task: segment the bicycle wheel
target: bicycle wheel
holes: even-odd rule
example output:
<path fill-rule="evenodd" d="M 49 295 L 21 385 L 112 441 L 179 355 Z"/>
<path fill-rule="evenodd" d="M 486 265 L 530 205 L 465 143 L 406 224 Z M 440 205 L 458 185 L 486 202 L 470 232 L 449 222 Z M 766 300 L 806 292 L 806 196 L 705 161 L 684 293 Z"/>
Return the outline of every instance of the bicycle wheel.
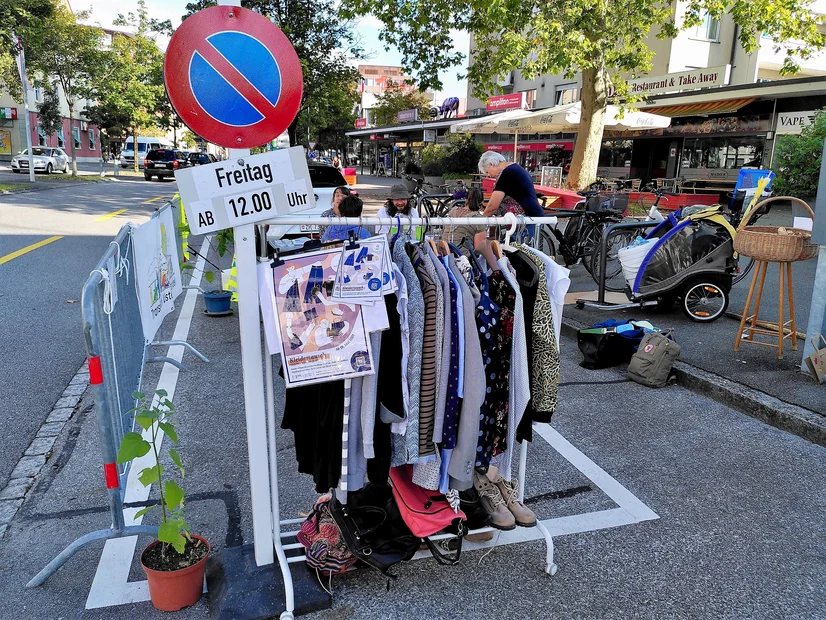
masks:
<path fill-rule="evenodd" d="M 632 230 L 628 231 L 623 231 L 611 236 L 608 240 L 605 274 L 605 287 L 607 291 L 622 292 L 626 288 L 626 283 L 622 268 L 618 256 L 618 251 L 633 242 L 637 235 L 637 231 Z M 595 282 L 599 285 L 600 277 L 600 259 L 602 254 L 601 245 L 594 250 L 591 259 L 591 267 L 590 272 Z"/>
<path fill-rule="evenodd" d="M 550 226 L 541 226 L 541 231 L 540 229 L 537 249 L 541 252 L 550 257 L 556 257 L 556 246 L 554 242 L 553 235 L 550 231 Z"/>
<path fill-rule="evenodd" d="M 592 257 L 594 253 L 598 251 L 603 237 L 603 230 L 601 226 L 586 226 L 582 231 L 582 235 L 579 242 L 580 251 L 578 256 L 582 259 L 582 263 L 588 273 L 592 273 Z"/>
<path fill-rule="evenodd" d="M 748 257 L 739 255 L 736 259 L 737 267 L 735 274 L 732 281 L 732 285 L 734 285 L 746 278 L 754 266 L 756 260 L 752 257 Z"/>

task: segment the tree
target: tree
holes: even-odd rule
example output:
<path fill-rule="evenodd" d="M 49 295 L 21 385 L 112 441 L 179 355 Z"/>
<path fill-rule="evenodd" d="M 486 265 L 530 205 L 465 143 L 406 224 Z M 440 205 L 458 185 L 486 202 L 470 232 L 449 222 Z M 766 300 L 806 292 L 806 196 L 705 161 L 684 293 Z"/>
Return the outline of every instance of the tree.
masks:
<path fill-rule="evenodd" d="M 52 0 L 16 0 L 12 2 L 0 2 L 0 91 L 7 91 L 16 100 L 22 99 L 22 89 L 20 79 L 15 62 L 15 57 L 18 53 L 17 46 L 18 36 L 24 40 L 24 46 L 28 44 L 29 36 L 43 27 L 43 21 L 52 15 L 55 7 Z"/>
<path fill-rule="evenodd" d="M 63 5 L 58 5 L 51 16 L 43 20 L 42 27 L 30 35 L 27 47 L 27 62 L 33 73 L 37 74 L 43 79 L 53 79 L 60 87 L 68 105 L 70 122 L 75 119 L 76 106 L 81 99 L 90 98 L 95 91 L 96 83 L 103 71 L 105 57 L 102 49 L 103 31 L 98 28 L 79 24 L 77 20 L 88 18 L 89 12 L 80 12 L 75 15 Z M 77 176 L 77 159 L 74 139 L 69 138 L 71 145 L 72 175 Z"/>
<path fill-rule="evenodd" d="M 338 0 L 241 0 L 242 6 L 256 11 L 267 17 L 284 32 L 294 47 L 302 66 L 304 85 L 303 95 L 299 113 L 288 128 L 291 144 L 298 144 L 307 127 L 305 112 L 309 111 L 311 124 L 316 111 L 327 108 L 327 99 L 339 100 L 340 93 L 347 92 L 357 84 L 360 76 L 357 70 L 350 65 L 350 61 L 361 58 L 363 53 L 351 22 L 340 17 L 338 10 Z M 215 4 L 212 0 L 198 0 L 187 5 L 187 14 L 184 18 L 199 10 Z M 343 108 L 342 112 L 349 112 L 351 105 Z"/>
<path fill-rule="evenodd" d="M 184 145 L 185 148 L 190 149 L 194 147 L 196 143 L 195 136 L 190 130 L 183 130 L 180 140 Z"/>
<path fill-rule="evenodd" d="M 472 135 L 467 133 L 463 133 L 456 134 L 452 133 L 448 135 L 448 142 L 445 155 L 445 172 L 456 174 L 469 174 L 477 171 L 478 163 L 479 159 L 482 154 L 482 148 Z"/>
<path fill-rule="evenodd" d="M 39 104 L 38 109 L 39 124 L 41 128 L 47 136 L 51 136 L 59 132 L 63 126 L 63 117 L 60 104 L 60 100 L 56 88 L 51 84 L 46 82 L 43 87 L 43 102 Z"/>
<path fill-rule="evenodd" d="M 799 135 L 781 135 L 777 137 L 774 167 L 778 174 L 771 188 L 776 195 L 787 195 L 799 197 L 815 196 L 817 192 L 824 144 L 826 140 L 826 110 L 819 110 L 816 115 L 812 124 L 804 127 Z"/>
<path fill-rule="evenodd" d="M 376 97 L 376 104 L 373 110 L 375 125 L 380 126 L 396 124 L 397 112 L 410 109 L 418 109 L 419 119 L 428 119 L 431 103 L 423 93 L 405 84 L 388 81 L 385 91 Z"/>
<path fill-rule="evenodd" d="M 162 109 L 166 102 L 163 83 L 163 54 L 152 37 L 153 33 L 171 30 L 171 24 L 150 19 L 144 0 L 139 0 L 137 12 L 118 16 L 114 25 L 128 27 L 134 34 L 114 36 L 110 49 L 106 55 L 106 65 L 94 97 L 102 109 L 100 115 L 92 112 L 92 116 L 107 123 L 113 131 L 117 129 L 122 137 L 125 133 L 132 136 L 136 145 L 138 133 L 164 123 Z M 133 169 L 138 173 L 140 163 L 136 155 Z"/>
<path fill-rule="evenodd" d="M 764 35 L 780 43 L 794 40 L 795 44 L 788 47 L 783 73 L 795 72 L 797 60 L 807 58 L 823 47 L 826 39 L 818 29 L 820 19 L 807 11 L 810 3 L 785 0 L 688 0 L 680 3 L 680 15 L 673 12 L 673 0 L 511 0 L 503 3 L 486 0 L 460 0 L 448 3 L 429 0 L 343 0 L 344 16 L 373 14 L 385 25 L 379 38 L 400 48 L 404 67 L 416 74 L 421 88 L 441 88 L 438 72 L 459 64 L 465 55 L 445 51 L 452 49 L 452 28 L 472 32 L 475 46 L 467 77 L 475 92 L 482 97 L 497 93 L 499 77 L 517 68 L 529 80 L 544 74 L 564 74 L 568 79 L 582 73 L 582 116 L 568 182 L 573 187 L 584 187 L 595 178 L 609 92 L 627 105 L 635 102 L 626 82 L 650 71 L 653 54 L 645 42 L 652 31 L 660 38 L 674 38 L 681 29 L 699 25 L 707 14 L 717 20 L 728 14 L 739 27 L 739 42 L 748 54 L 757 50 Z"/>

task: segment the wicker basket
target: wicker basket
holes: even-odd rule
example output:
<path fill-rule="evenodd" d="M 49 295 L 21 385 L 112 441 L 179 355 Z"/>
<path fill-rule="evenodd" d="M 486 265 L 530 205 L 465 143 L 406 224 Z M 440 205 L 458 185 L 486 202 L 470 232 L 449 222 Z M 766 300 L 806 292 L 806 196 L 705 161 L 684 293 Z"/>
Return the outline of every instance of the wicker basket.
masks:
<path fill-rule="evenodd" d="M 734 250 L 739 254 L 762 261 L 781 262 L 791 262 L 807 260 L 817 255 L 819 246 L 811 243 L 811 231 L 789 227 L 769 226 L 747 226 L 748 222 L 753 214 L 766 204 L 776 201 L 789 201 L 804 206 L 814 219 L 814 213 L 807 203 L 797 198 L 791 197 L 771 197 L 759 203 L 750 209 L 737 231 L 734 240 Z"/>

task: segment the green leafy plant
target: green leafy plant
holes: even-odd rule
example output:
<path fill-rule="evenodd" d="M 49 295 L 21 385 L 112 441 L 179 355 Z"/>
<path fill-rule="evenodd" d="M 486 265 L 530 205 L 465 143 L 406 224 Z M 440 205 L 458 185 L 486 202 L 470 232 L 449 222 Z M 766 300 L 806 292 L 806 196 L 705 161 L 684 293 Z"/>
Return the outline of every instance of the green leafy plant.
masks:
<path fill-rule="evenodd" d="M 163 544 L 163 552 L 169 544 L 180 554 L 184 552 L 187 541 L 191 541 L 190 529 L 183 515 L 184 505 L 184 491 L 161 463 L 160 452 L 161 432 L 167 435 L 175 446 L 179 443 L 174 423 L 175 406 L 167 397 L 167 391 L 160 389 L 148 398 L 141 392 L 134 392 L 133 397 L 139 404 L 133 409 L 136 423 L 145 431 L 149 431 L 149 440 L 145 439 L 142 434 L 135 432 L 128 433 L 123 437 L 117 456 L 117 463 L 126 463 L 152 452 L 154 462 L 139 473 L 138 478 L 142 485 L 148 487 L 158 482 L 160 497 L 159 504 L 150 505 L 138 511 L 135 518 L 143 516 L 159 505 L 162 513 L 157 539 Z M 168 449 L 168 454 L 183 479 L 185 472 L 180 455 L 175 447 Z"/>
<path fill-rule="evenodd" d="M 455 174 L 468 174 L 477 172 L 478 161 L 482 154 L 482 148 L 480 144 L 476 142 L 474 136 L 468 133 L 461 133 L 457 134 L 451 133 L 448 137 L 448 144 L 445 150 L 444 162 L 445 172 Z"/>
<path fill-rule="evenodd" d="M 422 168 L 424 176 L 441 176 L 444 171 L 444 166 L 442 161 L 431 161 L 424 164 Z"/>
<path fill-rule="evenodd" d="M 816 196 L 819 178 L 824 141 L 826 137 L 826 110 L 819 110 L 816 115 L 812 124 L 804 127 L 799 135 L 782 135 L 778 137 L 773 168 L 777 175 L 772 188 L 774 195 L 789 195 L 797 197 Z"/>
<path fill-rule="evenodd" d="M 421 156 L 421 160 L 423 165 L 433 162 L 441 162 L 444 157 L 444 152 L 441 146 L 432 143 L 427 145 L 422 149 Z"/>

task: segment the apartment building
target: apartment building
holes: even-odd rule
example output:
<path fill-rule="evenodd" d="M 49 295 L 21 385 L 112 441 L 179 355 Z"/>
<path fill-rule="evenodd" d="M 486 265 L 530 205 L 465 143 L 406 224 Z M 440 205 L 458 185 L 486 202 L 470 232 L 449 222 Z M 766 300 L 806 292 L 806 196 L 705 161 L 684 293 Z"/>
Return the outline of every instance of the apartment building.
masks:
<path fill-rule="evenodd" d="M 649 179 L 663 177 L 678 177 L 699 181 L 730 181 L 736 178 L 740 166 L 771 166 L 776 134 L 799 132 L 817 110 L 826 106 L 826 52 L 802 62 L 801 71 L 793 76 L 782 76 L 780 72 L 785 54 L 770 38 L 764 38 L 758 51 L 748 55 L 738 43 L 739 29 L 728 15 L 718 21 L 707 16 L 699 26 L 683 31 L 674 39 L 658 40 L 654 31 L 648 36 L 648 45 L 655 53 L 652 68 L 648 75 L 632 82 L 637 92 L 645 97 L 638 107 L 648 112 L 658 113 L 672 117 L 671 126 L 665 129 L 633 132 L 606 132 L 600 159 L 599 176 Z M 518 99 L 537 109 L 579 101 L 581 76 L 569 79 L 559 75 L 544 75 L 534 80 L 525 80 L 518 70 L 508 73 L 500 83 L 505 93 L 522 94 Z M 532 148 L 553 139 L 566 139 L 572 148 L 577 134 L 561 136 L 520 136 L 517 157 L 524 163 L 532 157 L 542 159 Z M 480 137 L 489 146 L 513 159 L 513 137 L 492 134 Z M 486 103 L 468 91 L 468 117 L 488 113 Z M 826 14 L 826 0 L 818 0 L 810 7 L 815 13 Z M 686 3 L 675 2 L 678 21 Z"/>

